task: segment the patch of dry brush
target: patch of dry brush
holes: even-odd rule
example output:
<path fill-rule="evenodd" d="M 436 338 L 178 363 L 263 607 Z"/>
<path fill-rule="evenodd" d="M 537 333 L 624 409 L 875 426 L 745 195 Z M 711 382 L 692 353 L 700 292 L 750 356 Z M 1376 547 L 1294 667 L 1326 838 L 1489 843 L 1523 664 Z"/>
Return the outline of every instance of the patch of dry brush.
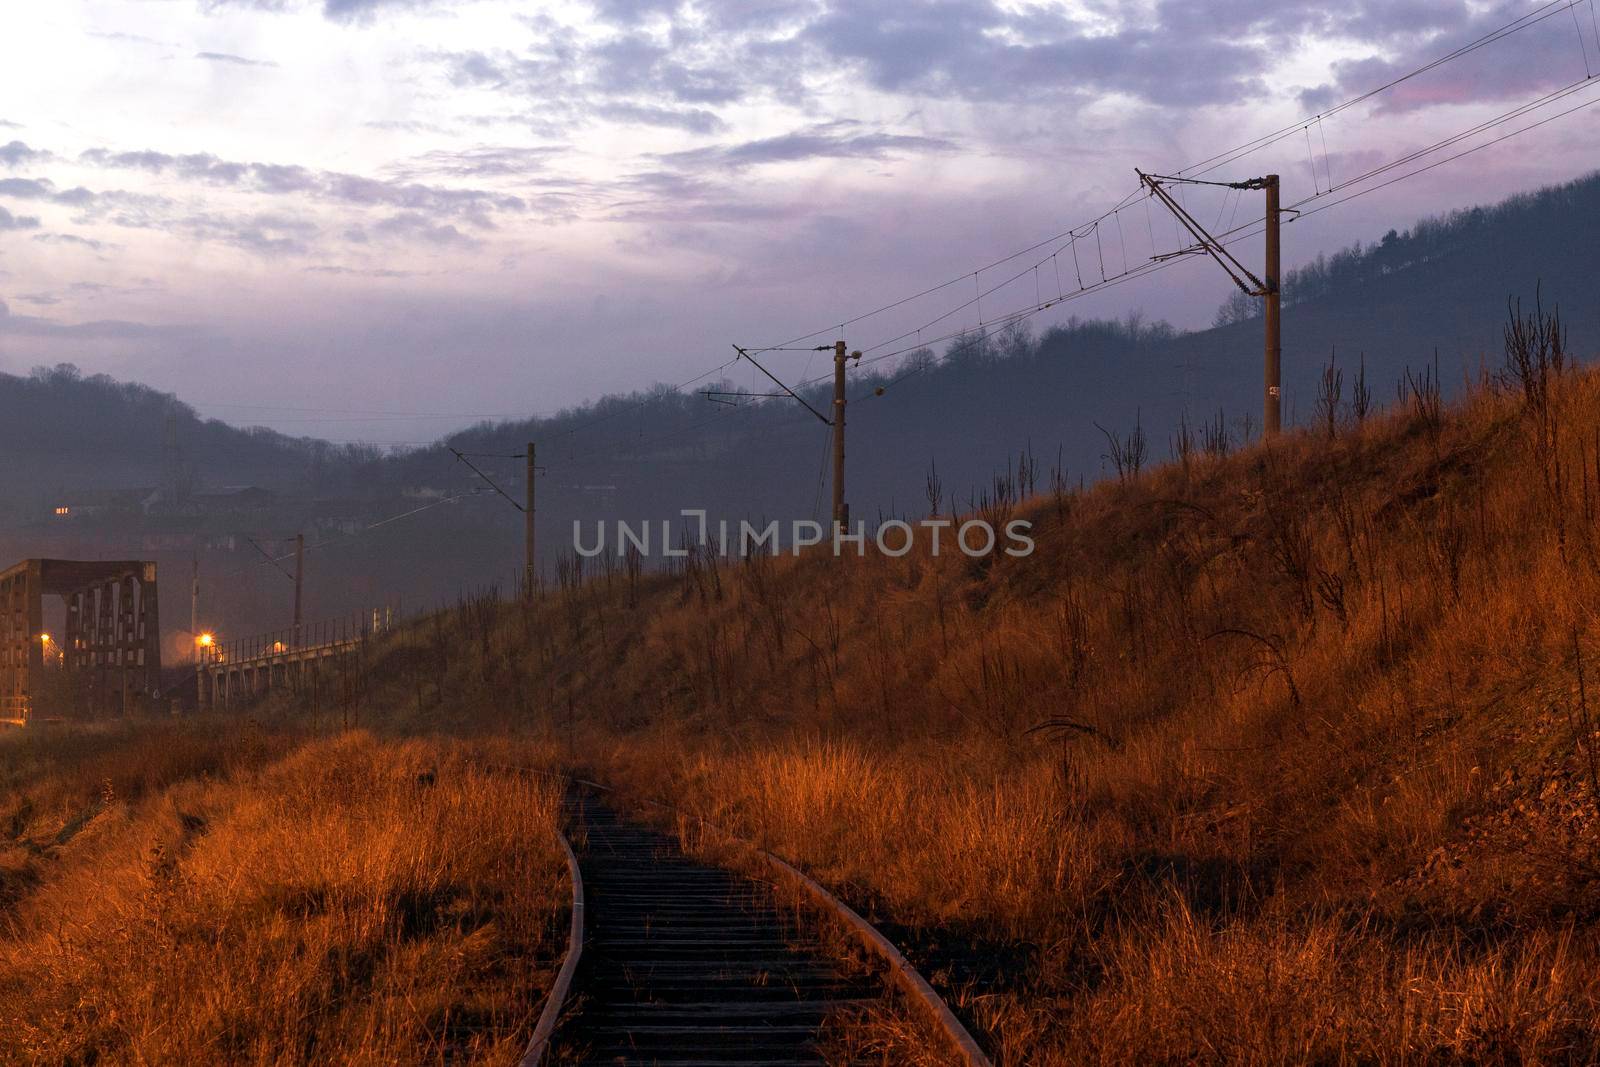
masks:
<path fill-rule="evenodd" d="M 1336 399 L 1316 429 L 1243 450 L 1188 450 L 1181 461 L 1074 494 L 1061 488 L 1013 506 L 1034 522 L 1039 551 L 1030 559 L 942 557 L 688 560 L 669 576 L 641 576 L 625 561 L 564 567 L 558 589 L 467 621 L 472 652 L 441 674 L 437 714 L 448 715 L 492 684 L 519 695 L 502 720 L 543 736 L 618 783 L 764 841 L 893 925 L 1010 1064 L 1163 1060 L 1592 1060 L 1600 1057 L 1599 849 L 1595 728 L 1588 703 L 1600 626 L 1600 375 L 1573 367 L 1559 330 L 1537 314 L 1508 332 L 1507 373 L 1443 407 L 1430 371 L 1394 410 L 1340 418 Z"/>
<path fill-rule="evenodd" d="M 1536 310 L 1508 328 L 1506 373 L 1444 406 L 1436 374 L 1410 375 L 1398 407 L 1342 409 L 1332 384 L 1316 430 L 1236 449 L 1221 425 L 1174 462 L 1075 493 L 1057 476 L 1042 497 L 1011 483 L 985 496 L 1035 523 L 1034 557 L 764 557 L 734 563 L 692 554 L 670 574 L 645 574 L 636 559 L 568 560 L 553 587 L 514 605 L 484 595 L 369 648 L 353 716 L 379 730 L 498 735 L 496 762 L 556 755 L 651 799 L 758 840 L 802 865 L 892 931 L 1006 1064 L 1161 1062 L 1588 1062 L 1600 1059 L 1600 739 L 1590 705 L 1600 617 L 1600 374 L 1574 368 L 1558 324 Z M 511 1047 L 499 1023 L 475 1031 L 461 1019 L 525 1021 L 540 985 L 514 969 L 552 954 L 548 936 L 563 889 L 549 834 L 553 797 L 468 768 L 438 744 L 357 738 L 231 760 L 211 778 L 145 785 L 147 800 L 84 809 L 94 770 L 55 792 L 38 773 L 12 790 L 40 797 L 24 838 L 77 827 L 41 882 L 37 858 L 24 861 L 0 1004 L 0 1033 L 70 1054 L 160 1058 L 207 1053 L 290 1062 L 314 1046 L 357 1061 L 398 1046 L 449 1056 L 465 1043 L 492 1059 Z M 419 789 L 413 768 L 439 763 L 438 783 Z M 202 744 L 194 765 L 222 757 Z"/>
<path fill-rule="evenodd" d="M 560 799 L 548 784 L 485 770 L 462 745 L 436 740 L 385 741 L 359 732 L 306 743 L 284 757 L 183 779 L 131 802 L 111 791 L 65 840 L 49 824 L 22 819 L 20 843 L 51 847 L 34 886 L 12 905 L 0 930 L 0 1061 L 24 1063 L 273 1063 L 516 1062 L 564 944 L 565 867 L 553 838 Z"/>

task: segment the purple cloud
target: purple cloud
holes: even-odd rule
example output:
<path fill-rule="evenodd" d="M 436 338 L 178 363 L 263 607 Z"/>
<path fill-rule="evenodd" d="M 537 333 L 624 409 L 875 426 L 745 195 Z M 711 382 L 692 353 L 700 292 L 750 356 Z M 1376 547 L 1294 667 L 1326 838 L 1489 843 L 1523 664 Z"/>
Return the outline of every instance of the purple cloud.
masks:
<path fill-rule="evenodd" d="M 15 168 L 21 164 L 46 161 L 53 158 L 50 152 L 37 150 L 18 140 L 14 140 L 4 145 L 0 145 L 0 164 L 10 168 Z"/>
<path fill-rule="evenodd" d="M 211 184 L 277 195 L 300 194 L 349 205 L 399 208 L 461 219 L 481 228 L 491 228 L 490 215 L 495 212 L 525 212 L 528 202 L 518 196 L 479 189 L 440 186 L 329 171 L 314 171 L 300 166 L 226 161 L 209 154 L 172 155 L 152 150 L 114 152 L 104 149 L 90 149 L 79 156 L 81 161 L 101 167 L 135 169 Z"/>
<path fill-rule="evenodd" d="M 0 232 L 30 229 L 37 229 L 40 225 L 40 219 L 32 216 L 17 216 L 0 206 Z"/>
<path fill-rule="evenodd" d="M 739 168 L 772 163 L 797 162 L 821 158 L 855 158 L 882 159 L 892 154 L 954 151 L 957 146 L 946 139 L 875 132 L 858 132 L 859 124 L 847 120 L 817 125 L 782 135 L 729 145 L 712 146 L 661 155 L 660 161 L 671 166 L 690 169 L 708 166 Z"/>
<path fill-rule="evenodd" d="M 1574 20 L 1575 11 L 1563 4 L 1531 9 L 1522 4 L 1504 3 L 1474 13 L 1458 3 L 1414 3 L 1387 10 L 1368 7 L 1365 18 L 1353 24 L 1368 41 L 1388 46 L 1382 55 L 1336 62 L 1330 82 L 1301 91 L 1300 104 L 1313 112 L 1403 78 L 1374 101 L 1374 113 L 1403 113 L 1431 107 L 1529 98 L 1600 72 L 1600 33 L 1589 18 Z M 1459 49 L 1460 56 L 1426 70 L 1434 61 Z M 1499 33 L 1508 26 L 1518 27 L 1509 33 Z"/>

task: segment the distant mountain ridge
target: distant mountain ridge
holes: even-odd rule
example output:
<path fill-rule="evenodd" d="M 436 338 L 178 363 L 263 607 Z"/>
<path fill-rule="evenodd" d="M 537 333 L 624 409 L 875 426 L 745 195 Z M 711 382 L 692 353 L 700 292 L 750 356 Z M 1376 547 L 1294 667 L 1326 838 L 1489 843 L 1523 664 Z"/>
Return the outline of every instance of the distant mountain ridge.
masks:
<path fill-rule="evenodd" d="M 202 417 L 177 397 L 137 383 L 121 383 L 105 375 L 84 376 L 70 363 L 19 375 L 0 374 L 0 453 L 8 461 L 0 464 L 0 517 L 16 520 L 37 509 L 41 494 L 122 491 L 139 485 L 176 490 L 178 483 L 195 489 L 254 483 L 277 489 L 326 489 L 347 484 L 382 454 L 375 447 L 338 445 L 310 438 L 293 438 L 264 428 L 240 428 Z"/>
<path fill-rule="evenodd" d="M 1580 242 L 1585 232 L 1593 236 L 1595 227 L 1584 227 L 1584 217 L 1600 209 L 1600 171 L 1563 184 L 1511 196 L 1497 204 L 1457 210 L 1420 220 L 1406 231 L 1391 229 L 1373 244 L 1358 242 L 1330 254 L 1320 252 L 1315 260 L 1287 272 L 1283 284 L 1284 308 L 1320 302 L 1370 298 L 1372 287 L 1393 285 L 1413 273 L 1436 268 L 1448 277 L 1481 270 L 1492 275 L 1510 259 L 1526 262 L 1531 251 L 1550 267 L 1550 281 L 1555 282 L 1569 266 L 1593 268 L 1593 249 L 1585 256 Z M 1260 303 L 1235 292 L 1219 309 L 1215 325 L 1224 326 L 1260 316 Z"/>
<path fill-rule="evenodd" d="M 1090 482 L 1108 473 L 1106 430 L 1120 435 L 1142 425 L 1151 461 L 1166 455 L 1180 418 L 1195 426 L 1221 418 L 1236 441 L 1260 426 L 1261 334 L 1252 308 L 1229 302 L 1215 328 L 1184 334 L 1162 323 L 1071 320 L 1037 335 L 1026 329 L 960 338 L 941 353 L 920 352 L 882 376 L 855 372 L 850 389 L 847 497 L 858 520 L 926 515 L 935 480 L 941 509 L 962 508 L 1001 469 L 1025 465 L 1042 488 L 1051 477 Z M 258 514 L 255 525 L 280 536 L 327 512 L 313 503 L 331 496 L 366 501 L 338 521 L 359 536 L 324 553 L 338 558 L 342 592 L 326 591 L 330 603 L 355 605 L 386 592 L 433 591 L 506 578 L 519 561 L 521 517 L 441 445 L 393 454 L 205 420 L 176 397 L 64 367 L 0 379 L 0 529 L 38 521 L 56 490 L 110 491 L 137 486 L 262 486 L 283 502 Z M 1286 423 L 1310 421 L 1321 371 L 1335 352 L 1348 380 L 1360 359 L 1377 402 L 1388 403 L 1404 370 L 1431 364 L 1436 350 L 1447 395 L 1482 364 L 1497 369 L 1508 298 L 1560 307 L 1580 357 L 1600 346 L 1600 305 L 1594 290 L 1595 249 L 1600 246 L 1600 173 L 1421 223 L 1316 259 L 1286 277 L 1284 373 Z M 532 439 L 539 448 L 538 538 L 546 564 L 571 548 L 573 521 L 674 518 L 686 507 L 733 519 L 821 518 L 826 511 L 828 429 L 791 401 L 766 401 L 730 409 L 660 384 L 626 396 L 611 395 L 553 417 L 480 425 L 449 437 L 462 449 L 511 457 Z M 37 526 L 0 541 L 10 553 L 41 554 L 50 544 Z M 521 463 L 483 460 L 497 484 L 520 496 Z M 369 535 L 352 515 L 395 516 L 417 513 Z M 235 569 L 253 582 L 252 549 L 243 542 Z M 476 489 L 481 497 L 419 510 L 417 500 L 447 500 Z M 824 386 L 805 394 L 819 408 L 831 398 Z M 130 551 L 107 541 L 98 551 Z"/>

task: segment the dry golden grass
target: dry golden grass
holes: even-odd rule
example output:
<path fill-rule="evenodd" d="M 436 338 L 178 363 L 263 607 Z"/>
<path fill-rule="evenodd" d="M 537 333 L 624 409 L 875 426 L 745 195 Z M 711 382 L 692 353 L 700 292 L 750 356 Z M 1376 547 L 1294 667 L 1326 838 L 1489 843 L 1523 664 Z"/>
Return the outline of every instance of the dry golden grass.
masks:
<path fill-rule="evenodd" d="M 105 808 L 118 802 L 136 802 L 175 783 L 198 776 L 217 776 L 259 766 L 292 750 L 306 735 L 292 722 L 278 722 L 268 730 L 255 721 L 214 719 L 183 722 L 160 720 L 112 722 L 0 732 L 0 916 L 5 908 L 33 890 L 48 872 L 50 858 L 65 847 Z"/>
<path fill-rule="evenodd" d="M 1120 483 L 1021 501 L 1039 544 L 1032 559 L 944 557 L 688 560 L 672 574 L 636 576 L 614 562 L 564 566 L 560 583 L 526 605 L 477 599 L 375 646 L 351 716 L 389 732 L 478 734 L 503 763 L 557 759 L 679 810 L 678 827 L 713 821 L 799 862 L 893 933 L 1005 1064 L 1161 1062 L 1600 1062 L 1600 738 L 1591 704 L 1600 622 L 1600 374 L 1567 369 L 1522 388 L 1477 387 L 1440 415 L 1426 397 L 1338 433 L 1295 434 L 1224 457 L 1197 456 Z M 135 1033 L 157 1059 L 169 1031 L 209 1035 L 224 1051 L 292 1061 L 308 1040 L 357 1059 L 386 1044 L 439 1050 L 440 988 L 467 988 L 432 951 L 469 933 L 445 923 L 417 949 L 395 931 L 392 902 L 346 922 L 251 895 L 272 867 L 258 846 L 281 832 L 263 814 L 209 864 L 255 863 L 249 882 L 216 874 L 182 912 L 191 947 L 244 911 L 278 916 L 230 963 L 302 1009 L 295 1023 L 220 1026 L 206 999 L 120 993 L 168 1014 L 113 1003 L 85 1010 L 66 991 L 121 935 L 55 943 L 46 915 L 84 916 L 120 932 L 123 908 L 160 916 L 148 851 L 158 839 L 180 867 L 221 839 L 222 816 L 188 842 L 176 813 L 215 793 L 230 813 L 271 810 L 274 778 L 344 750 L 325 742 L 277 767 L 173 786 L 100 844 L 117 888 L 101 906 L 67 855 L 40 885 L 19 890 L 24 929 L 10 941 L 10 965 L 69 976 L 30 1003 L 84 1016 L 33 1014 L 28 1040 L 99 1042 L 131 1059 Z M 359 838 L 377 886 L 411 887 L 382 830 L 417 797 L 391 775 Z M 363 968 L 274 964 L 279 923 L 285 939 L 334 937 L 398 948 L 362 955 Z M 544 847 L 548 834 L 503 830 L 497 855 Z M 119 955 L 130 991 L 167 980 Z M 486 856 L 463 885 L 502 885 Z M 63 795 L 81 806 L 97 773 L 84 771 Z M 462 807 L 461 831 L 496 816 Z M 559 886 L 552 856 L 540 853 L 544 882 Z M 440 860 L 456 846 L 424 833 Z M 555 894 L 529 908 L 549 919 Z"/>
<path fill-rule="evenodd" d="M 109 797 L 87 824 L 50 859 L 43 883 L 13 906 L 0 939 L 0 1059 L 20 1063 L 275 1063 L 516 1062 L 564 944 L 565 868 L 554 839 L 560 796 L 545 782 L 483 770 L 475 752 L 445 741 L 383 741 L 362 732 L 310 742 L 275 763 L 187 779 L 132 804 Z"/>
<path fill-rule="evenodd" d="M 1296 434 L 1222 458 L 1196 456 L 1124 483 L 1023 501 L 1040 546 L 1034 558 L 691 559 L 673 575 L 638 578 L 591 562 L 531 605 L 464 608 L 448 632 L 468 653 L 428 665 L 440 642 L 421 631 L 392 652 L 418 709 L 443 714 L 500 690 L 495 728 L 532 732 L 618 785 L 744 833 L 797 861 L 894 928 L 1006 1063 L 1165 1061 L 1589 1061 L 1600 1059 L 1600 958 L 1594 940 L 1600 885 L 1600 819 L 1592 761 L 1600 741 L 1588 701 L 1600 639 L 1600 375 L 1571 369 L 1551 376 L 1547 401 L 1481 384 L 1436 419 L 1425 400 L 1326 435 Z"/>

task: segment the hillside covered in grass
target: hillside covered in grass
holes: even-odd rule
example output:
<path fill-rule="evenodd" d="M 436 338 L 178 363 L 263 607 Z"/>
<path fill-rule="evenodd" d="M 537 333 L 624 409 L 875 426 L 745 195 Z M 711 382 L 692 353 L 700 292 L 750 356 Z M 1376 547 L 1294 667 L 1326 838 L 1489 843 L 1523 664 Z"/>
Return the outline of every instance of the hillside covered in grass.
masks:
<path fill-rule="evenodd" d="M 1085 491 L 997 485 L 989 516 L 1031 519 L 1039 550 L 1028 559 L 959 556 L 689 558 L 672 576 L 633 576 L 624 564 L 572 566 L 534 605 L 474 604 L 382 653 L 393 683 L 369 694 L 374 708 L 400 709 L 411 728 L 482 728 L 533 733 L 620 788 L 750 836 L 797 860 L 898 931 L 1007 1063 L 1392 1060 L 1592 1061 L 1600 1018 L 1600 851 L 1594 689 L 1600 655 L 1600 374 L 1574 367 L 1556 324 L 1533 314 L 1514 323 L 1505 366 L 1448 407 L 1424 378 L 1391 411 L 1359 413 L 1341 400 L 1319 427 L 1226 455 L 1222 441 Z"/>
<path fill-rule="evenodd" d="M 395 1047 L 429 1049 L 428 1058 L 503 1056 L 545 961 L 562 888 L 550 845 L 554 798 L 508 794 L 482 762 L 553 761 L 614 784 L 642 817 L 665 820 L 698 847 L 704 822 L 758 840 L 813 872 L 893 933 L 1005 1064 L 1164 1062 L 1588 1062 L 1600 1057 L 1600 742 L 1593 703 L 1600 652 L 1600 374 L 1574 366 L 1558 325 L 1536 314 L 1511 323 L 1504 367 L 1446 405 L 1427 375 L 1382 412 L 1332 396 L 1318 425 L 1239 450 L 1218 434 L 1180 440 L 1177 459 L 1081 490 L 1028 471 L 1006 475 L 985 494 L 985 518 L 1033 522 L 1032 557 L 815 554 L 728 560 L 698 554 L 654 575 L 614 558 L 566 562 L 532 602 L 475 598 L 369 647 L 335 714 L 289 691 L 268 697 L 244 735 L 236 721 L 178 723 L 142 778 L 135 734 L 36 749 L 0 787 L 0 817 L 10 829 L 0 946 L 10 1049 L 102 1050 L 111 1060 L 225 1046 L 261 1063 L 296 1041 L 319 1041 L 376 1060 Z M 128 962 L 148 949 L 196 967 L 208 943 L 240 983 L 280 990 L 302 1020 L 175 995 Z M 505 1023 L 478 1047 L 435 1041 L 461 1001 L 405 1007 L 446 981 Z M 361 968 L 303 969 L 295 960 L 359 960 Z M 98 1000 L 69 996 L 96 973 Z M 60 939 L 57 915 L 81 931 Z"/>
<path fill-rule="evenodd" d="M 506 746 L 461 745 L 440 738 L 401 740 L 284 717 L 268 721 L 204 719 L 172 724 L 144 721 L 72 732 L 16 731 L 0 735 L 0 1064 L 518 1063 L 565 945 L 566 869 L 554 834 L 560 794 L 548 783 L 491 769 L 512 759 Z"/>

